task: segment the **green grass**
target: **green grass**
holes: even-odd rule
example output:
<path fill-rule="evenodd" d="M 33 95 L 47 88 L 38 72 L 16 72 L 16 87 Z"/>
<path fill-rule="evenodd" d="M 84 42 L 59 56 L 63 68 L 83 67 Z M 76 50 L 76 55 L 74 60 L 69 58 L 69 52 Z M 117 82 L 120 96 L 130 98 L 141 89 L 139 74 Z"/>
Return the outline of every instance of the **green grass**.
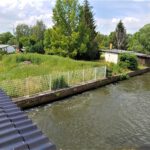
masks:
<path fill-rule="evenodd" d="M 13 54 L 11 55 L 4 55 L 0 60 L 0 81 L 7 80 L 18 79 L 22 79 L 33 76 L 47 75 L 52 73 L 63 72 L 74 70 L 86 69 L 88 68 L 99 67 L 104 65 L 106 64 L 102 61 L 103 62 L 96 62 L 80 61 L 76 61 L 69 58 L 65 58 L 57 56 L 44 55 L 36 54 Z"/>

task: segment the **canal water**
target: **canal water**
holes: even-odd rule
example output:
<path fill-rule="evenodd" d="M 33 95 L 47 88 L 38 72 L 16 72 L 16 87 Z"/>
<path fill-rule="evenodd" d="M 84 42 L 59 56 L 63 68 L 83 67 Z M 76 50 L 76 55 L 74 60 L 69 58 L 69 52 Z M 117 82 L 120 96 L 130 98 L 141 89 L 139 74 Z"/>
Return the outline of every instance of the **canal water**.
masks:
<path fill-rule="evenodd" d="M 132 78 L 128 80 L 115 84 L 113 84 L 91 91 L 69 98 L 65 99 L 64 101 L 58 102 L 48 105 L 44 107 L 40 107 L 29 111 L 28 113 L 30 118 L 37 123 L 38 127 L 56 144 L 59 150 L 121 150 L 138 149 L 147 150 L 146 148 L 150 143 L 150 73 L 144 75 Z"/>

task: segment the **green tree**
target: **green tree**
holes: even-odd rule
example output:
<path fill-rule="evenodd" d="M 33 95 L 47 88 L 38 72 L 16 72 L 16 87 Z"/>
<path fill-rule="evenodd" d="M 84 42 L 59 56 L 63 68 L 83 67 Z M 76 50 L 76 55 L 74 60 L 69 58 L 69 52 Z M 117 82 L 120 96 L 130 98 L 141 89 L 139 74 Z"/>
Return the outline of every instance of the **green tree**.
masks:
<path fill-rule="evenodd" d="M 16 34 L 17 41 L 19 42 L 20 38 L 25 37 L 29 37 L 30 35 L 31 30 L 29 26 L 25 24 L 20 24 L 18 25 L 17 25 L 15 34 Z"/>
<path fill-rule="evenodd" d="M 116 37 L 117 47 L 119 49 L 126 49 L 126 41 L 127 35 L 126 34 L 126 30 L 122 21 L 120 20 L 118 24 L 117 25 L 115 33 L 116 33 Z"/>
<path fill-rule="evenodd" d="M 131 37 L 129 41 L 129 45 L 128 50 L 133 50 L 139 52 L 150 54 L 150 24 L 148 24 L 146 25 L 137 32 Z"/>
<path fill-rule="evenodd" d="M 78 49 L 78 43 L 77 39 L 79 38 L 78 28 L 79 22 L 79 5 L 78 0 L 57 0 L 56 3 L 55 7 L 53 10 L 53 20 L 54 24 L 53 28 L 51 32 L 51 53 L 58 54 L 65 56 L 68 56 L 74 58 L 76 57 Z"/>
<path fill-rule="evenodd" d="M 38 21 L 40 20 L 38 20 L 35 25 L 31 28 L 31 33 L 32 39 L 33 39 L 37 42 L 43 41 L 44 39 L 44 33 L 46 29 L 46 27 L 42 20 Z"/>
<path fill-rule="evenodd" d="M 109 43 L 112 43 L 114 49 L 117 49 L 117 43 L 116 32 L 114 31 L 115 32 L 111 32 L 109 36 Z"/>
<path fill-rule="evenodd" d="M 95 59 L 98 54 L 98 46 L 96 42 L 96 36 L 97 34 L 95 30 L 96 27 L 94 21 L 92 12 L 90 7 L 87 1 L 85 1 L 83 6 L 81 7 L 79 4 L 78 0 L 57 0 L 56 3 L 55 7 L 53 11 L 53 19 L 54 25 L 50 32 L 48 30 L 45 34 L 46 38 L 45 43 L 50 50 L 49 51 L 50 54 L 56 54 L 64 56 L 68 56 L 72 58 L 79 59 Z M 48 34 L 51 34 L 51 37 L 48 37 Z M 49 44 L 46 42 L 49 41 Z"/>
<path fill-rule="evenodd" d="M 47 29 L 44 34 L 44 48 L 47 54 L 50 54 L 51 44 L 51 29 Z"/>
<path fill-rule="evenodd" d="M 4 33 L 0 34 L 0 38 L 1 44 L 8 44 L 8 42 L 12 37 L 13 39 L 13 35 L 9 32 Z"/>
<path fill-rule="evenodd" d="M 109 43 L 110 45 L 109 36 L 101 34 L 102 33 L 98 33 L 96 38 L 98 45 L 99 49 L 109 49 Z"/>
<path fill-rule="evenodd" d="M 94 60 L 92 59 L 97 59 L 99 58 L 98 45 L 97 38 L 96 40 L 97 36 L 96 27 L 94 17 L 92 10 L 92 8 L 89 3 L 88 0 L 84 0 L 83 6 L 81 7 L 80 16 L 79 31 L 81 36 L 83 40 L 81 44 L 82 45 L 84 45 L 80 48 L 80 50 L 83 46 L 85 53 L 83 53 L 83 59 Z"/>

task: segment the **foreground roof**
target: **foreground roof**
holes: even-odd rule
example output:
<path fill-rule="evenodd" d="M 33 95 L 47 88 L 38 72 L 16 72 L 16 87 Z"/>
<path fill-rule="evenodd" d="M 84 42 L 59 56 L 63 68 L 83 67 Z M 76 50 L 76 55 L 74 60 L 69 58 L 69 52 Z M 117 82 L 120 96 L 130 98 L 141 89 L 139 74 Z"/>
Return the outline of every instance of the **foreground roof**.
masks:
<path fill-rule="evenodd" d="M 8 96 L 6 96 L 4 92 L 0 90 L 0 149 L 3 150 L 56 150 L 56 146 L 50 142 L 48 138 L 45 136 L 43 134 L 32 121 L 33 120 L 29 119 L 25 112 L 21 111 L 20 108 L 18 108 L 16 104 L 14 104 Z"/>

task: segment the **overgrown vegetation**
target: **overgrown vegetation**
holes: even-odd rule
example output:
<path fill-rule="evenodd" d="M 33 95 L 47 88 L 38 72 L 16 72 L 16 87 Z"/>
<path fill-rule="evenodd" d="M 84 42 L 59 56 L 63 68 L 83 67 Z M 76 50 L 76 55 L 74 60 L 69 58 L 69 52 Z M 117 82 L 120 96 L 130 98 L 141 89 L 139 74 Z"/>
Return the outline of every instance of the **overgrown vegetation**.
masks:
<path fill-rule="evenodd" d="M 69 87 L 69 86 L 66 80 L 65 79 L 65 78 L 62 74 L 61 76 L 57 78 L 54 80 L 53 79 L 52 86 L 52 90 L 55 90 Z"/>
<path fill-rule="evenodd" d="M 121 53 L 123 54 L 120 54 L 119 58 L 119 62 L 120 63 L 116 64 L 111 63 L 107 65 L 107 77 L 110 77 L 116 75 L 121 75 L 121 78 L 127 78 L 127 77 L 126 73 L 132 70 L 133 70 L 133 71 L 138 69 L 139 65 L 138 67 L 138 62 L 137 57 L 133 54 L 125 53 Z"/>
<path fill-rule="evenodd" d="M 122 53 L 124 54 L 120 54 L 119 59 L 120 60 L 119 65 L 121 68 L 127 68 L 131 70 L 137 70 L 138 66 L 138 62 L 137 57 L 136 55 L 127 53 Z"/>
<path fill-rule="evenodd" d="M 56 72 L 63 72 L 71 70 L 85 69 L 87 68 L 98 67 L 104 65 L 104 62 L 96 62 L 80 61 L 76 61 L 69 58 L 65 58 L 57 56 L 53 56 L 37 54 L 31 54 L 27 53 L 29 54 L 19 54 L 5 55 L 1 56 L 0 65 L 0 81 L 5 80 L 25 78 L 29 76 L 37 76 L 49 74 Z"/>

